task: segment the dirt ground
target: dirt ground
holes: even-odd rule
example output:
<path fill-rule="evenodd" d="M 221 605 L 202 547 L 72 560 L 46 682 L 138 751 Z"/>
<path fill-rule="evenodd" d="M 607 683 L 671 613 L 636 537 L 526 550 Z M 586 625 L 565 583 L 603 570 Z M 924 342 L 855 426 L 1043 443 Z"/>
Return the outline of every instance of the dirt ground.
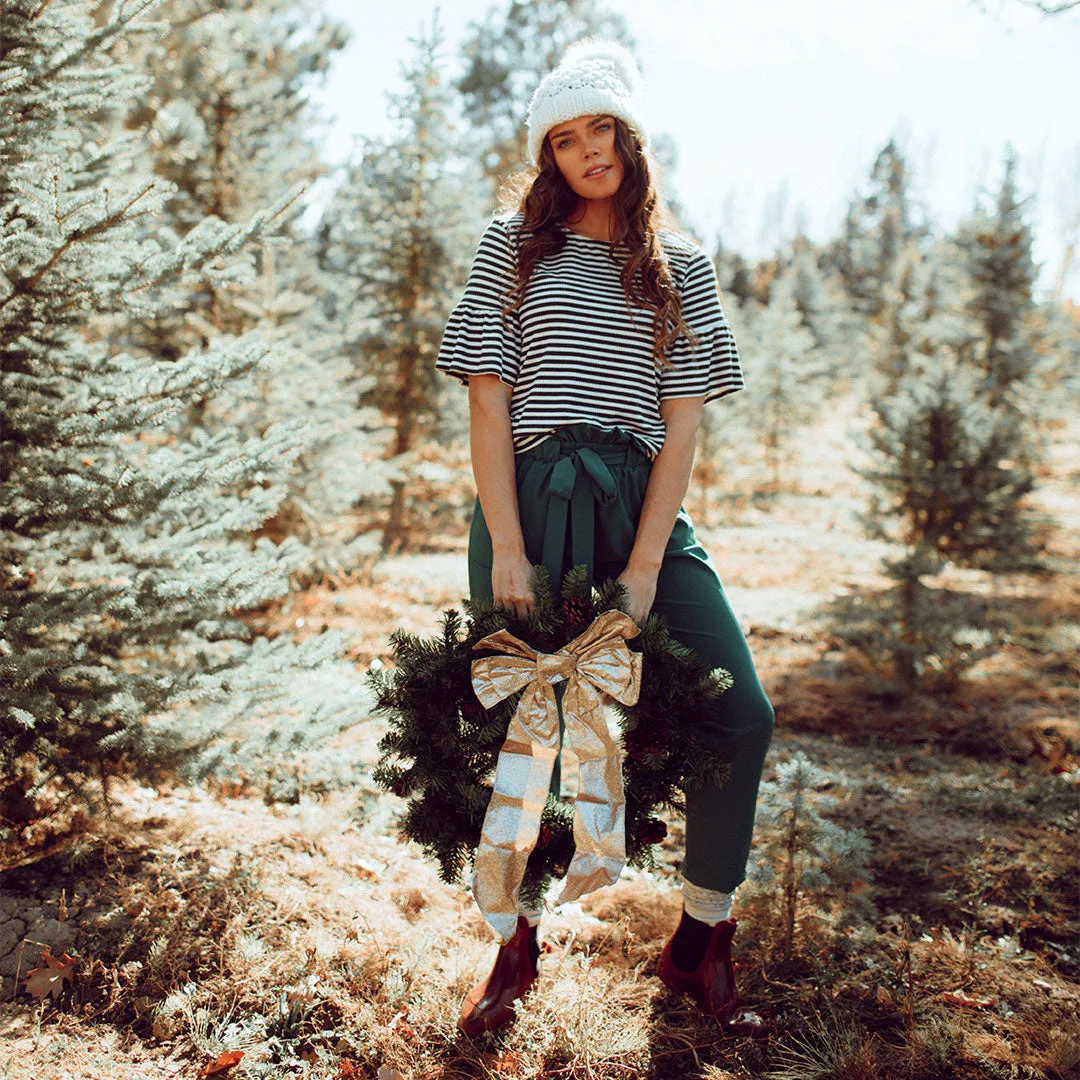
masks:
<path fill-rule="evenodd" d="M 799 750 L 834 774 L 835 821 L 868 837 L 875 918 L 841 935 L 807 915 L 793 956 L 782 955 L 762 897 L 744 907 L 736 939 L 741 994 L 777 1028 L 767 1046 L 727 1040 L 684 999 L 672 999 L 655 975 L 660 948 L 678 919 L 682 823 L 671 817 L 656 871 L 626 871 L 620 882 L 546 915 L 541 978 L 510 1030 L 473 1041 L 454 1028 L 461 997 L 491 966 L 494 938 L 464 888 L 444 884 L 418 848 L 395 837 L 394 820 L 404 804 L 369 782 L 385 720 L 370 716 L 341 735 L 340 750 L 358 764 L 356 785 L 283 804 L 225 786 L 120 789 L 113 819 L 89 824 L 0 872 L 0 1079 L 31 1080 L 307 1076 L 385 1080 L 470 1077 L 829 1078 L 1066 1078 L 1080 1075 L 1080 941 L 1077 842 L 1080 808 L 1077 659 L 1080 648 L 1080 585 L 1065 569 L 1080 555 L 1080 431 L 1057 432 L 1039 497 L 1060 523 L 1051 548 L 1061 572 L 999 577 L 952 571 L 957 580 L 1022 614 L 1026 632 L 968 673 L 955 693 L 897 697 L 821 626 L 819 605 L 847 588 L 880 586 L 880 546 L 865 541 L 854 515 L 860 500 L 843 429 L 834 425 L 805 440 L 814 481 L 766 502 L 717 502 L 698 532 L 718 566 L 778 716 L 766 774 Z M 289 599 L 263 625 L 302 636 L 329 626 L 350 630 L 357 677 L 389 656 L 387 635 L 398 626 L 426 634 L 465 594 L 465 535 L 461 532 L 376 565 L 368 579 L 330 582 Z M 56 957 L 56 996 L 33 997 L 25 988 L 46 944 Z"/>

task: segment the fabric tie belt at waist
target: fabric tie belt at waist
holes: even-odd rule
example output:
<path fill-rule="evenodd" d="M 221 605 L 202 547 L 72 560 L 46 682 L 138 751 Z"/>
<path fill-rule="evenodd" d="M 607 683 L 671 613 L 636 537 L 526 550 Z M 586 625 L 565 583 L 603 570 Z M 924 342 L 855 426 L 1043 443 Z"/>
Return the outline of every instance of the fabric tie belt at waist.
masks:
<path fill-rule="evenodd" d="M 550 495 L 543 537 L 542 557 L 555 597 L 560 594 L 565 554 L 567 520 L 569 516 L 571 537 L 571 566 L 586 564 L 588 568 L 588 583 L 591 588 L 593 577 L 596 506 L 610 506 L 618 496 L 617 485 L 608 465 L 627 461 L 626 446 L 616 444 L 597 444 L 592 446 L 560 444 L 566 454 L 554 462 L 542 490 Z"/>

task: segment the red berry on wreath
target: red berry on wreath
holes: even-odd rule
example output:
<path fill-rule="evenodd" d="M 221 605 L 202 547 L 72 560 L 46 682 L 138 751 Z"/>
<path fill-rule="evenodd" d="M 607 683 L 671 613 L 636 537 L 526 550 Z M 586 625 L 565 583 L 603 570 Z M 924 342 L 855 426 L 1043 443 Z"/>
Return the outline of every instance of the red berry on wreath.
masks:
<path fill-rule="evenodd" d="M 646 818 L 639 825 L 637 830 L 639 839 L 645 844 L 658 844 L 667 836 L 667 827 L 664 822 L 656 818 Z"/>

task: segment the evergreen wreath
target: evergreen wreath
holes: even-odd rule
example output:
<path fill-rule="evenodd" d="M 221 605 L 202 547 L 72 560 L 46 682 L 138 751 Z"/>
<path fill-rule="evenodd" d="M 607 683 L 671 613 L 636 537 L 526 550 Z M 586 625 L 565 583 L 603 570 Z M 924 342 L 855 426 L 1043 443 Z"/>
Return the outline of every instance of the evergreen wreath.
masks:
<path fill-rule="evenodd" d="M 389 728 L 377 744 L 383 754 L 372 775 L 377 785 L 409 802 L 398 824 L 403 837 L 416 841 L 438 864 L 442 880 L 460 885 L 463 871 L 474 857 L 491 793 L 496 762 L 521 690 L 486 711 L 477 698 L 471 682 L 471 662 L 491 652 L 473 649 L 474 643 L 503 628 L 541 652 L 553 653 L 584 631 L 598 615 L 613 608 L 626 612 L 627 588 L 613 577 L 590 589 L 585 565 L 574 566 L 563 579 L 560 603 L 555 600 L 545 567 L 535 564 L 529 578 L 536 604 L 523 619 L 491 602 L 463 601 L 467 619 L 454 609 L 444 610 L 438 637 L 426 639 L 399 629 L 389 635 L 395 666 L 370 670 L 365 679 L 375 698 L 374 712 L 389 715 Z M 719 695 L 732 686 L 731 674 L 670 637 L 662 615 L 652 613 L 627 648 L 643 653 L 640 700 L 632 707 L 613 701 L 622 733 L 627 865 L 643 868 L 656 867 L 654 847 L 666 836 L 666 824 L 656 815 L 663 807 L 685 814 L 684 788 L 727 781 L 731 769 L 718 750 L 700 741 L 697 732 Z M 536 844 L 529 857 L 518 895 L 523 904 L 537 908 L 551 881 L 566 875 L 573 853 L 573 801 L 549 794 Z"/>

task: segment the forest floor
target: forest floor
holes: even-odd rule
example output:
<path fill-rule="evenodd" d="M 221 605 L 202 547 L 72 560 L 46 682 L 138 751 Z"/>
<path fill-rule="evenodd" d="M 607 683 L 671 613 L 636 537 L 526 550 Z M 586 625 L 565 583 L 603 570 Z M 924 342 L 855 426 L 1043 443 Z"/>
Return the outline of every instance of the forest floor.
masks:
<path fill-rule="evenodd" d="M 968 672 L 954 691 L 899 697 L 875 681 L 865 661 L 830 636 L 820 617 L 820 602 L 853 587 L 880 588 L 880 547 L 865 540 L 853 515 L 860 499 L 842 470 L 819 460 L 816 475 L 831 478 L 761 503 L 718 504 L 698 529 L 741 619 L 778 720 L 765 776 L 798 750 L 833 773 L 834 820 L 869 837 L 874 920 L 842 936 L 808 917 L 791 956 L 784 956 L 774 924 L 745 909 L 735 940 L 742 996 L 776 1025 L 768 1045 L 726 1039 L 688 1001 L 670 996 L 655 975 L 658 955 L 679 916 L 680 821 L 672 817 L 656 871 L 626 871 L 619 882 L 544 916 L 542 974 L 512 1027 L 472 1040 L 455 1029 L 462 996 L 491 968 L 494 938 L 465 889 L 445 884 L 417 847 L 394 836 L 394 819 L 404 804 L 369 782 L 385 721 L 371 716 L 341 735 L 340 751 L 358 763 L 357 785 L 281 804 L 230 784 L 117 789 L 114 817 L 90 824 L 0 871 L 0 1079 L 7 1080 L 135 1080 L 199 1076 L 419 1079 L 481 1077 L 845 1080 L 967 1080 L 975 1077 L 1063 1080 L 1080 1075 L 1080 934 L 1078 904 L 1080 584 L 1069 574 L 951 575 L 1016 614 L 1017 634 L 1005 649 Z M 363 581 L 336 581 L 293 596 L 270 616 L 278 629 L 307 634 L 332 625 L 350 630 L 357 676 L 389 655 L 386 638 L 398 626 L 426 634 L 467 593 L 463 533 L 434 550 L 387 558 Z M 1039 498 L 1060 524 L 1050 551 L 1062 567 L 1080 556 L 1080 441 L 1068 430 L 1055 439 Z M 843 454 L 841 442 L 818 441 L 816 455 Z M 41 962 L 43 944 L 60 960 Z"/>

